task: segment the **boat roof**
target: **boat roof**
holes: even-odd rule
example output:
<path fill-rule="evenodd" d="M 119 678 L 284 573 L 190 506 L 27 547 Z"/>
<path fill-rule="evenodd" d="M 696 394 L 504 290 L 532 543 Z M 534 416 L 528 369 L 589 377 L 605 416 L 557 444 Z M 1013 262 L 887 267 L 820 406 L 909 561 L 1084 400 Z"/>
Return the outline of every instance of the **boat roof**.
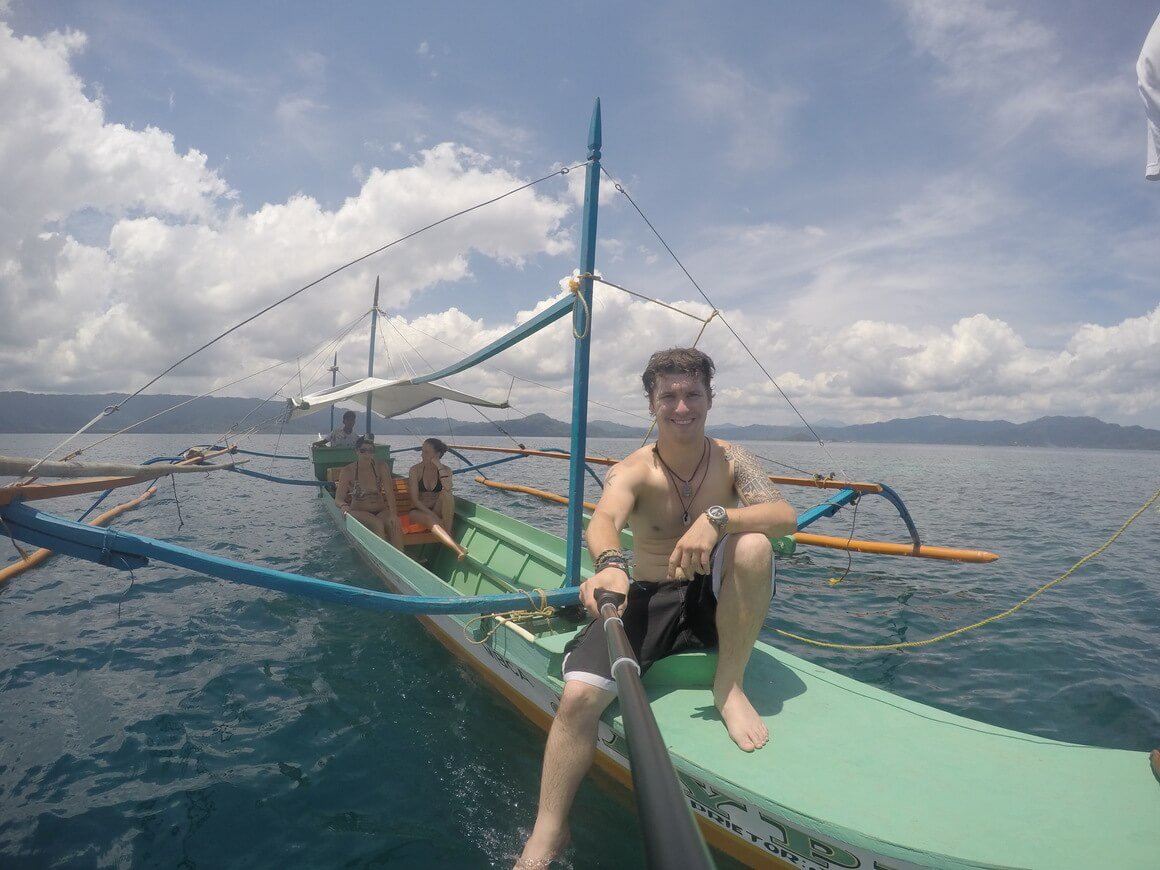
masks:
<path fill-rule="evenodd" d="M 507 401 L 495 402 L 443 386 L 427 382 L 418 382 L 414 379 L 387 380 L 373 377 L 367 377 L 308 395 L 287 400 L 286 420 L 288 420 L 318 412 L 343 401 L 370 399 L 372 410 L 387 418 L 395 417 L 441 399 L 477 406 L 500 409 L 509 407 Z"/>

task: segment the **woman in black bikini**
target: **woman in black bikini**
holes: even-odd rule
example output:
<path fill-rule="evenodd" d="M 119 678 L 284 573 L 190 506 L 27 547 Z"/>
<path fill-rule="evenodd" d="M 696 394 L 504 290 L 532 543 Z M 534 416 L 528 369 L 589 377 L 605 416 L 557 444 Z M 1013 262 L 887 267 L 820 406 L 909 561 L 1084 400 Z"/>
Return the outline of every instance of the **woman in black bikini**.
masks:
<path fill-rule="evenodd" d="M 437 438 L 427 438 L 421 446 L 421 461 L 410 468 L 408 484 L 412 507 L 409 514 L 412 522 L 430 530 L 446 544 L 457 552 L 461 560 L 466 552 L 454 541 L 447 529 L 452 525 L 454 510 L 454 497 L 452 493 L 452 471 L 440 461 L 448 449 L 446 444 Z"/>
<path fill-rule="evenodd" d="M 343 468 L 340 472 L 335 499 L 341 511 L 348 513 L 376 534 L 386 539 L 399 550 L 403 549 L 402 532 L 398 517 L 393 480 L 389 465 L 374 456 L 375 442 L 367 437 L 359 437 L 356 443 L 357 458 L 355 462 Z"/>

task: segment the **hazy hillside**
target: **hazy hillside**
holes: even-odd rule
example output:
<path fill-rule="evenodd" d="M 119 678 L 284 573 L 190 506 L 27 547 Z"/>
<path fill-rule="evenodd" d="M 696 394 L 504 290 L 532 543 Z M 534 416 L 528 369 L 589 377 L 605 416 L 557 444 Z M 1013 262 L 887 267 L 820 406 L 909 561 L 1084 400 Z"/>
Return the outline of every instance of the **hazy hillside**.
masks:
<path fill-rule="evenodd" d="M 1003 421 L 971 421 L 937 415 L 867 424 L 844 426 L 815 426 L 815 432 L 825 440 L 882 443 L 919 443 L 994 446 L 1038 446 L 1160 450 L 1160 430 L 1105 423 L 1093 417 L 1046 417 L 1020 424 Z M 99 421 L 90 432 L 109 432 L 121 430 L 140 420 L 149 420 L 132 431 L 146 433 L 217 435 L 230 431 L 245 431 L 258 424 L 260 432 L 312 435 L 331 428 L 327 411 L 283 425 L 277 420 L 283 408 L 282 402 L 240 398 L 200 398 L 156 419 L 147 419 L 190 400 L 189 396 L 151 395 L 135 397 L 125 408 Z M 64 433 L 76 431 L 104 409 L 125 399 L 123 394 L 87 395 L 51 395 L 0 391 L 0 433 Z M 382 435 L 425 433 L 437 435 L 492 436 L 501 432 L 488 421 L 450 421 L 436 416 L 391 420 L 377 419 L 372 429 Z M 742 441 L 813 440 L 804 426 L 718 425 L 708 427 L 712 435 Z M 569 437 L 570 425 L 539 413 L 527 417 L 500 421 L 503 431 L 515 437 Z M 589 422 L 589 436 L 641 438 L 647 429 L 597 420 Z"/>

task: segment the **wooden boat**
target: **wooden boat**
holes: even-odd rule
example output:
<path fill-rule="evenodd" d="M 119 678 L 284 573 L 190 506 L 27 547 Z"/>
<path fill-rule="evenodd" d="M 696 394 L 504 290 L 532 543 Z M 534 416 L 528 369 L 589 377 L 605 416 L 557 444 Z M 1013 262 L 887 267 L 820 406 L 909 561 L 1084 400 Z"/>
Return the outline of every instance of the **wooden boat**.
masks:
<path fill-rule="evenodd" d="M 684 653 L 659 662 L 645 677 L 644 684 L 691 810 L 709 843 L 749 865 L 818 870 L 834 868 L 1041 868 L 1045 870 L 1101 866 L 1160 867 L 1160 789 L 1145 753 L 1073 745 L 1010 731 L 947 713 L 864 685 L 759 641 L 747 670 L 746 691 L 774 735 L 769 747 L 746 754 L 732 744 L 714 709 L 710 688 L 716 656 L 708 652 Z M 344 537 L 393 594 L 384 594 L 242 565 L 117 532 L 95 530 L 33 511 L 15 493 L 0 491 L 0 514 L 15 537 L 124 568 L 151 557 L 225 577 L 361 606 L 412 611 L 447 649 L 466 662 L 531 721 L 547 729 L 561 693 L 560 666 L 564 646 L 587 620 L 576 606 L 575 584 L 592 570 L 581 544 L 588 324 L 581 323 L 577 351 L 575 413 L 569 468 L 568 537 L 553 535 L 474 502 L 457 497 L 452 535 L 468 556 L 463 559 L 431 536 L 411 535 L 401 552 L 340 511 L 328 491 L 321 489 L 321 505 Z M 631 785 L 624 724 L 614 704 L 600 725 L 597 764 L 619 782 Z M 582 274 L 592 274 L 600 136 L 598 103 L 592 126 Z M 893 495 L 876 484 L 805 482 L 838 491 L 799 517 L 799 529 L 870 492 Z M 566 298 L 511 335 L 453 367 L 457 372 L 559 316 L 588 316 Z M 313 454 L 320 483 L 355 457 L 350 451 L 317 448 Z M 931 555 L 915 534 L 903 555 Z M 453 371 L 449 368 L 395 387 L 436 381 Z M 951 550 L 940 555 L 968 559 L 969 551 Z"/>

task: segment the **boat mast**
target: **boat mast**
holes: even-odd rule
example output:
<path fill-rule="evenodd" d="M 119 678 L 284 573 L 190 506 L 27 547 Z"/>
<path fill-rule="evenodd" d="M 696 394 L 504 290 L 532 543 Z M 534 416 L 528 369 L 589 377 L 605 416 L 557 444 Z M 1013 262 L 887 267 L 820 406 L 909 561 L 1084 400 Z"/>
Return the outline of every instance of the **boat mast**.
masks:
<path fill-rule="evenodd" d="M 601 149 L 602 142 L 600 101 L 597 97 L 590 123 L 581 246 L 579 298 L 573 308 L 573 322 L 575 341 L 572 421 L 569 475 L 568 528 L 565 581 L 569 586 L 581 583 L 580 573 L 586 439 L 590 347 L 592 320 L 593 275 L 595 267 L 596 239 Z"/>
<path fill-rule="evenodd" d="M 374 361 L 380 289 L 379 276 L 376 276 L 374 296 L 371 318 L 370 339 L 367 378 L 373 377 L 374 371 Z M 371 408 L 372 402 L 371 393 L 367 393 L 366 410 L 365 435 L 371 435 Z"/>
<path fill-rule="evenodd" d="M 332 376 L 332 389 L 336 386 L 338 369 L 337 362 L 337 350 L 334 354 L 332 367 L 330 369 Z M 330 407 L 330 432 L 335 431 L 335 407 L 332 403 Z"/>

